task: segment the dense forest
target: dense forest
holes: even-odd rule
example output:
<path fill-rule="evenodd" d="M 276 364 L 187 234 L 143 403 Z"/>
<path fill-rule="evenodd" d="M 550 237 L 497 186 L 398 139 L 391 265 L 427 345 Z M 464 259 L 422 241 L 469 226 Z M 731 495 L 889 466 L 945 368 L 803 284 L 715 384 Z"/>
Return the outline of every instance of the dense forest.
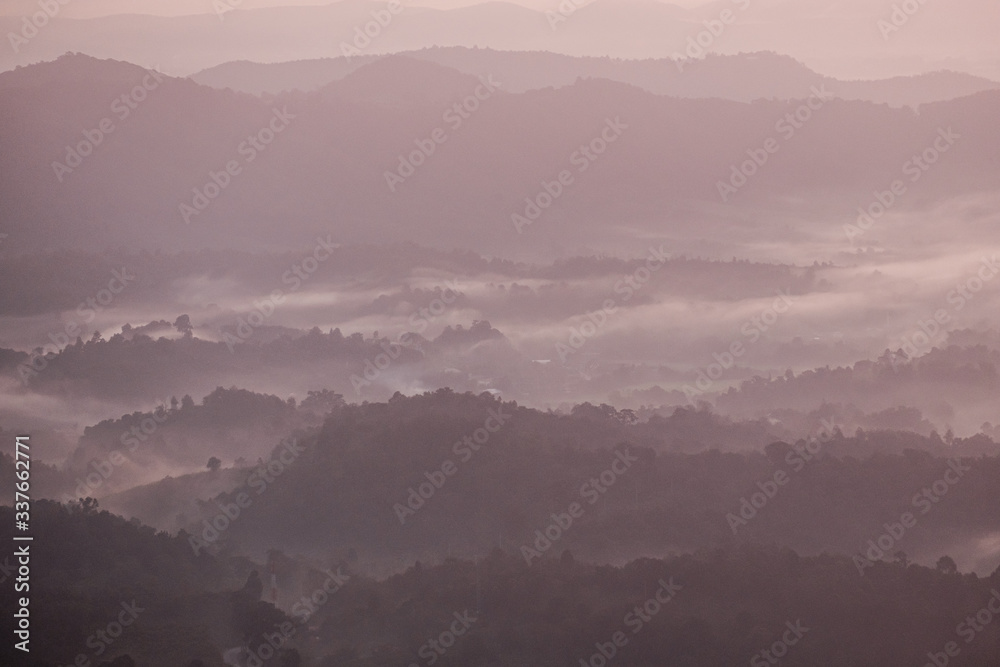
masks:
<path fill-rule="evenodd" d="M 221 667 L 223 652 L 245 645 L 266 665 L 297 667 L 307 655 L 313 664 L 335 667 L 389 667 L 401 664 L 471 666 L 543 665 L 555 667 L 604 664 L 724 667 L 744 663 L 819 666 L 891 667 L 920 664 L 949 649 L 969 664 L 985 664 L 1000 648 L 1000 625 L 989 621 L 1000 598 L 1000 570 L 985 578 L 957 573 L 951 559 L 943 558 L 933 567 L 921 567 L 899 558 L 870 567 L 861 577 L 849 557 L 837 555 L 802 557 L 788 549 L 749 545 L 697 550 L 691 554 L 639 559 L 616 566 L 581 563 L 570 549 L 529 565 L 518 555 L 496 549 L 476 560 L 448 559 L 436 565 L 417 564 L 380 581 L 354 572 L 350 560 L 313 566 L 274 551 L 269 556 L 281 612 L 260 583 L 265 564 L 234 556 L 193 555 L 184 535 L 171 536 L 108 514 L 90 500 L 67 506 L 44 501 L 36 503 L 32 569 L 33 628 L 40 641 L 27 664 L 38 667 L 63 665 Z M 0 509 L 0 537 L 10 538 L 11 511 Z M 13 590 L 5 585 L 0 596 L 6 608 L 13 607 Z M 10 661 L 13 649 L 6 641 L 0 651 Z"/>

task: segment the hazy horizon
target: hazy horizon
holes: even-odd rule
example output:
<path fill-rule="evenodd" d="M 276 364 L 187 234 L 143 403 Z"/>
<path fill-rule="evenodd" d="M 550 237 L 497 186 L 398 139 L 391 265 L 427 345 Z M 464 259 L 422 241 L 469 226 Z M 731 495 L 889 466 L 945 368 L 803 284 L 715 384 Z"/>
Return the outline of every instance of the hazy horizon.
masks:
<path fill-rule="evenodd" d="M 1000 22 L 1000 8 L 987 0 L 957 0 L 951 3 L 918 3 L 908 13 L 895 4 L 871 0 L 833 1 L 747 0 L 671 3 L 652 0 L 587 2 L 540 0 L 536 2 L 431 2 L 399 2 L 398 12 L 364 51 L 368 53 L 390 53 L 437 45 L 460 45 L 523 51 L 539 50 L 578 56 L 591 55 L 633 59 L 703 56 L 708 53 L 732 54 L 768 50 L 794 57 L 822 74 L 845 79 L 875 79 L 953 69 L 1000 81 L 1000 50 L 991 27 Z M 133 62 L 179 76 L 231 60 L 246 59 L 268 62 L 339 56 L 373 12 L 387 11 L 384 2 L 353 0 L 338 2 L 287 2 L 259 0 L 96 0 L 88 3 L 57 4 L 51 21 L 60 28 L 43 27 L 38 37 L 0 53 L 0 71 L 76 51 Z M 0 9 L 0 27 L 10 41 L 26 17 L 40 10 L 35 0 L 12 0 Z M 135 42 L 130 34 L 155 28 L 163 48 Z M 272 43 L 265 49 L 241 43 L 242 29 Z M 289 37 L 307 15 L 312 26 L 297 39 Z M 706 34 L 700 46 L 692 40 L 711 25 L 722 26 Z M 185 49 L 206 49 L 205 57 L 180 53 Z M 73 19 L 84 21 L 88 28 L 72 28 Z"/>

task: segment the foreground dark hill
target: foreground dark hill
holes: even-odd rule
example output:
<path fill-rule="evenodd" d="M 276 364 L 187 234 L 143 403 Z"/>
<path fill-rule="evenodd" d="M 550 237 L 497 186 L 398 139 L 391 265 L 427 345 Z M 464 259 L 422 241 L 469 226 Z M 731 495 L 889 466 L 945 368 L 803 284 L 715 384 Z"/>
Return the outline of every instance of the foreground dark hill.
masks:
<path fill-rule="evenodd" d="M 503 82 L 506 92 L 524 92 L 528 90 L 571 85 L 581 78 L 599 78 L 626 83 L 656 94 L 684 98 L 714 98 L 748 102 L 758 99 L 794 99 L 802 97 L 812 86 L 823 87 L 840 99 L 861 100 L 900 106 L 948 100 L 1000 87 L 1000 83 L 963 73 L 946 71 L 868 81 L 850 81 L 822 75 L 791 58 L 768 52 L 731 55 L 710 54 L 698 62 L 678 62 L 672 59 L 625 60 L 590 57 L 574 57 L 550 52 L 520 52 L 460 47 L 436 47 L 400 54 L 412 58 L 429 61 L 479 76 L 493 75 Z M 275 94 L 290 90 L 311 91 L 348 76 L 352 72 L 382 56 L 358 56 L 276 63 L 230 62 L 193 74 L 190 78 L 201 84 L 256 94 Z"/>
<path fill-rule="evenodd" d="M 389 666 L 405 664 L 424 647 L 425 655 L 434 655 L 424 633 L 435 623 L 443 629 L 459 614 L 474 622 L 434 664 L 452 666 L 539 665 L 558 667 L 611 664 L 632 667 L 723 667 L 776 664 L 803 667 L 854 665 L 861 667 L 907 667 L 921 664 L 949 642 L 957 642 L 965 664 L 988 667 L 1000 652 L 1000 632 L 994 622 L 976 633 L 967 618 L 983 609 L 995 593 L 1000 576 L 978 579 L 953 573 L 946 562 L 937 570 L 898 563 L 882 565 L 861 578 L 847 558 L 827 556 L 803 558 L 788 550 L 745 548 L 705 551 L 691 556 L 637 560 L 617 568 L 577 562 L 571 552 L 563 551 L 561 559 L 526 567 L 523 560 L 496 552 L 476 562 L 453 560 L 435 568 L 417 567 L 365 589 L 367 604 L 361 605 L 350 588 L 318 612 L 315 640 L 302 649 L 304 653 L 328 656 L 319 664 Z M 363 660 L 364 637 L 385 636 L 385 627 L 413 629 L 409 640 L 384 646 L 385 654 Z M 960 637 L 955 626 L 964 623 Z"/>
<path fill-rule="evenodd" d="M 511 664 L 573 667 L 613 656 L 614 664 L 727 667 L 782 652 L 781 664 L 802 667 L 836 664 L 891 667 L 915 665 L 953 642 L 966 664 L 986 667 L 1000 651 L 1000 633 L 995 623 L 979 623 L 1000 596 L 998 572 L 983 578 L 957 572 L 952 561 L 942 558 L 933 569 L 907 564 L 903 558 L 873 566 L 861 577 L 849 558 L 838 556 L 801 557 L 789 549 L 732 547 L 658 559 L 638 559 L 616 567 L 580 562 L 571 551 L 560 549 L 558 557 L 526 564 L 523 558 L 496 550 L 474 561 L 452 559 L 433 567 L 419 565 L 380 581 L 355 574 L 349 562 L 312 568 L 277 551 L 270 554 L 268 568 L 238 556 L 194 555 L 186 534 L 170 536 L 95 509 L 91 502 L 67 507 L 41 500 L 34 506 L 31 552 L 31 653 L 28 661 L 6 641 L 0 649 L 0 661 L 37 667 L 84 663 L 104 667 L 223 666 L 223 656 L 239 646 L 251 646 L 258 663 L 277 666 L 389 667 L 431 660 L 445 667 L 488 667 Z M 14 511 L 2 507 L 0 537 L 10 540 Z M 5 610 L 17 608 L 12 585 L 0 591 Z M 260 601 L 262 591 L 270 601 L 273 580 L 276 603 Z M 12 636 L 10 615 L 2 627 Z"/>
<path fill-rule="evenodd" d="M 670 99 L 615 82 L 592 80 L 557 90 L 512 94 L 491 88 L 439 66 L 401 58 L 362 69 L 312 95 L 294 94 L 268 100 L 204 87 L 187 80 L 164 79 L 121 121 L 115 100 L 151 77 L 139 68 L 74 56 L 0 75 L 0 109 L 6 118 L 0 167 L 4 173 L 2 226 L 11 252 L 46 246 L 299 247 L 324 233 L 341 242 L 394 238 L 472 248 L 490 254 L 539 251 L 558 254 L 587 243 L 628 243 L 615 221 L 656 236 L 668 232 L 704 236 L 704 223 L 725 219 L 718 184 L 770 136 L 782 142 L 779 151 L 729 201 L 781 209 L 796 200 L 796 212 L 808 218 L 843 211 L 831 224 L 852 223 L 857 203 L 871 200 L 874 187 L 886 187 L 916 151 L 951 141 L 940 167 L 920 173 L 919 187 L 895 208 L 899 210 L 993 187 L 1000 169 L 1000 138 L 992 129 L 1000 94 L 991 92 L 924 107 L 920 114 L 859 102 L 828 101 L 786 141 L 775 127 L 801 103 Z M 434 80 L 433 94 L 412 101 L 404 94 L 416 76 Z M 89 141 L 84 135 L 102 139 L 90 155 L 73 159 L 70 148 Z M 453 91 L 464 89 L 468 96 L 470 112 L 455 112 Z M 570 181 L 560 192 L 552 185 L 564 169 Z M 115 125 L 110 135 L 96 134 L 104 117 Z M 77 165 L 70 173 L 52 164 L 68 160 Z M 545 183 L 558 196 L 548 205 Z M 761 215 L 761 230 L 766 236 L 768 215 Z M 592 141 L 601 154 L 586 151 Z"/>
<path fill-rule="evenodd" d="M 219 559 L 206 555 L 196 556 L 184 536 L 172 536 L 96 509 L 92 501 L 67 506 L 43 500 L 33 502 L 31 517 L 31 542 L 12 542 L 15 515 L 10 507 L 0 507 L 1 535 L 5 542 L 29 547 L 29 587 L 16 593 L 7 569 L 13 557 L 6 556 L 0 599 L 6 611 L 3 629 L 8 638 L 14 636 L 12 612 L 18 608 L 17 596 L 29 595 L 30 655 L 14 650 L 12 641 L 4 641 L 0 651 L 2 664 L 47 667 L 72 664 L 111 665 L 115 667 L 187 665 L 199 657 L 212 665 L 221 665 L 221 651 L 248 636 L 260 635 L 291 619 L 270 605 L 233 595 L 243 585 L 253 564 L 243 559 Z M 133 662 L 120 660 L 127 655 Z"/>

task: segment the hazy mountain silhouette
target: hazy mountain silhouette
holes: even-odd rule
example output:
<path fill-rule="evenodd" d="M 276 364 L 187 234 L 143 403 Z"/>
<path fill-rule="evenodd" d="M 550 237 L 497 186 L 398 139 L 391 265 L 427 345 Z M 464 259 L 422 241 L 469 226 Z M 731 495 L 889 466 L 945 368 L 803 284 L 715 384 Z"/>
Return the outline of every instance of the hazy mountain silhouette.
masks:
<path fill-rule="evenodd" d="M 710 55 L 700 62 L 679 67 L 673 59 L 647 60 L 625 60 L 591 57 L 575 57 L 548 52 L 520 52 L 460 47 L 438 47 L 403 53 L 407 57 L 435 62 L 463 72 L 484 76 L 492 74 L 504 83 L 505 92 L 522 92 L 535 89 L 571 85 L 579 78 L 601 78 L 630 84 L 656 94 L 685 98 L 715 98 L 749 102 L 759 98 L 800 99 L 812 86 L 823 87 L 838 98 L 862 100 L 900 106 L 952 99 L 1000 87 L 1000 83 L 959 72 L 945 71 L 870 81 L 844 81 L 818 74 L 794 59 L 769 52 L 728 55 Z M 343 78 L 360 67 L 382 56 L 361 56 L 267 64 L 244 61 L 227 63 L 190 75 L 197 82 L 217 88 L 228 88 L 254 94 L 277 93 L 289 90 L 311 91 Z"/>
<path fill-rule="evenodd" d="M 30 633 L 32 667 L 263 667 L 533 666 L 942 665 L 996 666 L 1000 640 L 992 599 L 1000 599 L 1000 254 L 1000 59 L 996 0 L 333 0 L 5 0 L 0 10 L 0 240 L 0 488 L 0 538 L 21 546 L 0 560 L 0 604 L 9 609 L 0 665 L 21 665 Z"/>
<path fill-rule="evenodd" d="M 4 181 L 4 226 L 22 248 L 45 246 L 289 247 L 332 232 L 338 242 L 412 239 L 427 243 L 460 244 L 491 255 L 524 247 L 528 235 L 550 244 L 572 229 L 577 243 L 597 242 L 611 219 L 627 221 L 653 232 L 679 207 L 719 201 L 718 184 L 768 136 L 779 137 L 775 124 L 800 106 L 800 102 L 759 101 L 749 105 L 725 100 L 681 100 L 658 96 L 616 81 L 586 80 L 561 89 L 512 94 L 497 89 L 462 120 L 448 111 L 483 85 L 469 75 L 401 57 L 373 63 L 309 96 L 298 93 L 267 100 L 167 78 L 69 174 L 54 167 L 105 118 L 115 119 L 113 101 L 148 76 L 144 70 L 81 56 L 70 57 L 0 75 L 0 105 L 9 121 L 2 169 L 14 177 Z M 931 170 L 919 183 L 923 205 L 939 197 L 988 191 L 996 179 L 999 141 L 990 121 L 1000 103 L 1000 92 L 987 92 L 922 107 L 921 114 L 864 102 L 829 101 L 738 194 L 740 200 L 785 207 L 790 197 L 810 194 L 824 212 L 829 198 L 841 199 L 846 215 L 872 196 L 872 186 L 900 176 L 900 166 L 951 127 L 962 138 L 947 155 L 947 166 Z M 511 215 L 525 215 L 527 201 L 567 168 L 576 180 L 534 226 L 518 234 Z M 444 130 L 447 139 L 404 182 L 388 183 L 387 172 L 405 173 L 400 158 L 426 145 L 435 129 Z M 246 141 L 283 113 L 291 114 L 287 129 L 249 162 Z M 580 148 L 608 128 L 619 127 L 622 137 L 582 171 Z M 211 203 L 202 194 L 230 160 L 242 168 Z M 416 99 L 407 85 L 412 76 L 430 84 Z"/>
<path fill-rule="evenodd" d="M 733 53 L 772 50 L 820 65 L 824 72 L 850 78 L 870 78 L 905 73 L 915 74 L 948 68 L 1000 80 L 1000 63 L 994 37 L 996 18 L 989 3 L 973 0 L 953 0 L 943 7 L 921 6 L 916 18 L 886 40 L 877 23 L 891 17 L 891 9 L 867 2 L 831 3 L 825 0 L 804 3 L 775 0 L 707 3 L 689 10 L 656 1 L 598 0 L 560 12 L 558 2 L 543 12 L 504 2 L 488 2 L 447 10 L 433 10 L 408 4 L 362 49 L 362 53 L 391 53 L 437 46 L 477 46 L 497 49 L 630 58 L 665 58 L 690 51 L 697 57 L 706 52 Z M 159 63 L 168 73 L 185 75 L 233 60 L 276 62 L 343 56 L 343 44 L 353 45 L 357 29 L 372 21 L 372 12 L 386 11 L 385 3 L 345 0 L 320 6 L 241 9 L 224 12 L 222 21 L 207 1 L 200 9 L 205 14 L 170 17 L 128 14 L 86 19 L 55 17 L 39 37 L 18 49 L 0 53 L 0 69 L 9 69 L 73 51 L 151 65 Z M 0 17 L 0 33 L 19 32 L 23 22 L 18 14 Z M 707 48 L 690 46 L 701 31 L 710 37 Z M 721 24 L 720 15 L 726 8 L 731 12 L 728 24 Z M 705 22 L 714 23 L 717 36 L 712 36 Z M 26 5 L 22 15 L 38 10 Z"/>

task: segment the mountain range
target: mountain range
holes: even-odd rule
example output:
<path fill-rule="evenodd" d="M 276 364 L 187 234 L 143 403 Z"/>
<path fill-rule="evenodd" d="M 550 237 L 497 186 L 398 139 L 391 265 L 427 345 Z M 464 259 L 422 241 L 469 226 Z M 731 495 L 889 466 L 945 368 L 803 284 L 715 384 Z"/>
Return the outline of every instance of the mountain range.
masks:
<path fill-rule="evenodd" d="M 0 75 L 0 111 L 6 120 L 0 162 L 7 248 L 70 247 L 233 247 L 245 249 L 299 247 L 326 233 L 340 243 L 449 237 L 456 244 L 490 255 L 544 250 L 557 256 L 603 241 L 645 249 L 650 238 L 700 236 L 704 224 L 731 226 L 738 235 L 749 203 L 773 214 L 755 215 L 755 239 L 795 204 L 797 218 L 813 219 L 827 231 L 855 221 L 858 210 L 898 178 L 920 183 L 896 208 L 926 207 L 944 199 L 992 191 L 1000 171 L 1000 139 L 993 130 L 1000 92 L 991 91 L 922 106 L 919 113 L 866 102 L 831 99 L 803 90 L 802 99 L 742 101 L 667 98 L 619 81 L 584 79 L 557 89 L 508 93 L 499 77 L 490 81 L 424 60 L 399 56 L 375 61 L 311 93 L 294 92 L 265 99 L 159 75 L 129 64 L 74 55 Z M 941 166 L 926 164 L 913 176 L 913 159 L 928 151 Z"/>
<path fill-rule="evenodd" d="M 340 56 L 353 47 L 366 54 L 394 53 L 434 46 L 460 46 L 627 58 L 667 57 L 772 50 L 795 57 L 828 74 L 849 78 L 871 78 L 952 69 L 1000 80 L 1000 59 L 995 40 L 996 5 L 975 0 L 953 0 L 946 4 L 923 3 L 913 17 L 893 18 L 893 6 L 856 0 L 836 2 L 829 0 L 720 0 L 689 9 L 650 0 L 601 0 L 552 6 L 541 11 L 503 1 L 439 10 L 402 2 L 398 14 L 389 14 L 386 2 L 346 0 L 325 5 L 252 8 L 252 4 L 203 2 L 163 7 L 163 15 L 128 13 L 102 16 L 100 8 L 63 8 L 25 43 L 0 52 L 0 70 L 51 59 L 69 50 L 159 67 L 169 74 L 185 75 L 229 61 L 247 59 L 272 62 Z M 0 14 L 0 34 L 21 34 L 25 18 L 38 10 L 37 3 L 21 0 Z M 357 37 L 379 15 L 383 25 L 368 29 L 374 36 L 369 42 Z M 104 3 L 104 11 L 157 11 Z M 883 27 L 886 21 L 894 21 L 889 32 Z"/>
<path fill-rule="evenodd" d="M 960 72 L 944 71 L 878 80 L 841 80 L 821 75 L 792 58 L 769 52 L 728 55 L 712 55 L 693 63 L 668 59 L 628 60 L 591 57 L 575 57 L 545 52 L 522 52 L 460 47 L 436 47 L 400 54 L 416 59 L 429 61 L 469 74 L 480 76 L 494 75 L 503 82 L 506 92 L 525 92 L 530 90 L 571 85 L 581 78 L 597 78 L 626 83 L 655 94 L 681 98 L 716 98 L 748 102 L 758 99 L 796 99 L 814 86 L 823 88 L 840 99 L 863 100 L 895 106 L 917 106 L 923 103 L 948 100 L 1000 87 L 1000 83 Z M 344 78 L 361 67 L 386 56 L 357 56 L 274 63 L 228 62 L 194 74 L 189 78 L 205 85 L 255 94 L 277 94 L 288 90 L 312 91 Z"/>

